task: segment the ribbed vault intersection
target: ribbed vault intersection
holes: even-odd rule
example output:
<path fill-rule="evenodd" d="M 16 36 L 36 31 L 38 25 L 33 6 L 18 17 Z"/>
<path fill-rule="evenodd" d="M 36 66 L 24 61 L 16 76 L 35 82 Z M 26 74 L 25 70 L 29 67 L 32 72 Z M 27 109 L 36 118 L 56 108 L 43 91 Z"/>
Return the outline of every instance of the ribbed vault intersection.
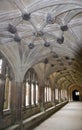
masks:
<path fill-rule="evenodd" d="M 11 65 L 17 80 L 23 80 L 25 74 L 27 70 L 31 67 L 35 68 L 37 71 L 38 76 L 43 75 L 44 71 L 44 68 L 46 68 L 45 73 L 45 78 L 48 78 L 51 74 L 54 78 L 56 77 L 55 81 L 53 82 L 59 82 L 59 87 L 62 83 L 62 86 L 68 86 L 71 84 L 81 85 L 82 84 L 81 77 L 80 67 L 79 67 L 81 63 L 77 61 L 78 50 L 79 52 L 78 46 L 81 46 L 81 42 L 82 20 L 82 1 L 80 0 L 79 1 L 73 0 L 42 0 L 43 1 L 36 0 L 38 1 L 30 0 L 3 0 L 5 1 L 0 1 L 0 49 L 3 54 L 8 60 Z M 77 66 L 77 70 L 76 70 L 75 66 Z M 38 72 L 42 72 L 39 75 Z M 53 75 L 58 75 L 56 76 Z"/>

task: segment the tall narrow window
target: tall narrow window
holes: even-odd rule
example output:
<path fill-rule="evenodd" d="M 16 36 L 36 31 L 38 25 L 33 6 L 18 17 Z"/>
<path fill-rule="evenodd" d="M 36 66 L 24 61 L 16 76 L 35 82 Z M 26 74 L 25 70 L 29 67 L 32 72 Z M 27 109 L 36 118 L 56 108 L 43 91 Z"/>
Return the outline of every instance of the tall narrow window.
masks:
<path fill-rule="evenodd" d="M 29 104 L 29 87 L 30 87 L 27 81 L 26 84 L 26 103 L 25 103 L 27 107 Z"/>
<path fill-rule="evenodd" d="M 47 101 L 49 101 L 49 87 L 47 85 Z"/>
<path fill-rule="evenodd" d="M 38 104 L 38 85 L 36 83 L 36 104 Z"/>
<path fill-rule="evenodd" d="M 37 83 L 38 85 L 37 81 L 37 77 L 35 71 L 33 69 L 29 69 L 25 76 L 26 79 L 24 80 L 28 81 L 26 83 L 26 96 L 25 94 L 26 100 L 24 101 L 26 101 L 25 105 L 31 107 L 33 105 L 39 104 L 38 103 L 38 87 Z"/>
<path fill-rule="evenodd" d="M 10 110 L 11 96 L 11 75 L 10 75 L 12 70 L 11 69 L 11 68 L 7 60 L 3 57 L 1 58 L 0 59 L 0 73 L 1 77 L 0 81 L 4 84 L 0 87 L 2 87 L 1 90 L 3 90 L 2 93 L 2 98 L 4 102 L 3 103 L 3 109 L 6 110 Z"/>
<path fill-rule="evenodd" d="M 47 81 L 45 81 L 44 96 L 45 103 L 46 102 L 52 101 L 51 100 L 51 89 L 50 84 L 48 79 Z"/>
<path fill-rule="evenodd" d="M 2 72 L 2 59 L 0 59 L 0 75 Z"/>
<path fill-rule="evenodd" d="M 33 106 L 34 102 L 34 86 L 35 85 L 31 84 L 31 103 Z"/>
<path fill-rule="evenodd" d="M 59 100 L 58 99 L 58 89 L 56 87 L 55 92 L 55 99 Z"/>
<path fill-rule="evenodd" d="M 10 109 L 10 100 L 11 88 L 11 81 L 10 81 L 8 76 L 6 76 L 5 87 L 5 98 L 4 105 L 4 109 Z"/>
<path fill-rule="evenodd" d="M 51 101 L 51 88 L 49 88 L 49 101 Z"/>
<path fill-rule="evenodd" d="M 47 87 L 45 85 L 44 91 L 44 95 L 45 99 L 44 99 L 46 103 L 47 101 Z"/>

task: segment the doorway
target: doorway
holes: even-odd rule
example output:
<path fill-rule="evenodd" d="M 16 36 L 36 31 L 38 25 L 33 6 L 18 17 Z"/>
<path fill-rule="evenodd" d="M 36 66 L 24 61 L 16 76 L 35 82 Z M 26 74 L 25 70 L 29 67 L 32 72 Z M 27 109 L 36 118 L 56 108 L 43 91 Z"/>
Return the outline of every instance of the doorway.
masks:
<path fill-rule="evenodd" d="M 74 101 L 79 101 L 79 91 L 78 90 L 74 90 L 72 93 L 73 102 Z"/>

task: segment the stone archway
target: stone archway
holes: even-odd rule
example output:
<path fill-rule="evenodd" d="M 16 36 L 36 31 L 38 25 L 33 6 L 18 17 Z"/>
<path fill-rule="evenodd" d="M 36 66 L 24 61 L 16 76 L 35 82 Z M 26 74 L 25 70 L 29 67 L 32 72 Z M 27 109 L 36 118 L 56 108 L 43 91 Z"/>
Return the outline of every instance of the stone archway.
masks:
<path fill-rule="evenodd" d="M 80 97 L 79 96 L 80 94 L 78 90 L 73 90 L 72 93 L 72 97 L 73 101 L 80 101 Z"/>

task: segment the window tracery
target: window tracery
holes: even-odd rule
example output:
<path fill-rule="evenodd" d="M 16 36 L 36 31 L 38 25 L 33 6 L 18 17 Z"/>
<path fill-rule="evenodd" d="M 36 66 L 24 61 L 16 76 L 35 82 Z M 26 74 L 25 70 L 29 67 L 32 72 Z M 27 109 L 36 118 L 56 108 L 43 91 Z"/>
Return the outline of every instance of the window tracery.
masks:
<path fill-rule="evenodd" d="M 39 104 L 38 103 L 38 81 L 37 76 L 34 70 L 33 69 L 29 69 L 25 76 L 25 80 L 26 88 L 25 92 L 26 90 L 25 101 L 25 106 L 30 106 Z"/>

